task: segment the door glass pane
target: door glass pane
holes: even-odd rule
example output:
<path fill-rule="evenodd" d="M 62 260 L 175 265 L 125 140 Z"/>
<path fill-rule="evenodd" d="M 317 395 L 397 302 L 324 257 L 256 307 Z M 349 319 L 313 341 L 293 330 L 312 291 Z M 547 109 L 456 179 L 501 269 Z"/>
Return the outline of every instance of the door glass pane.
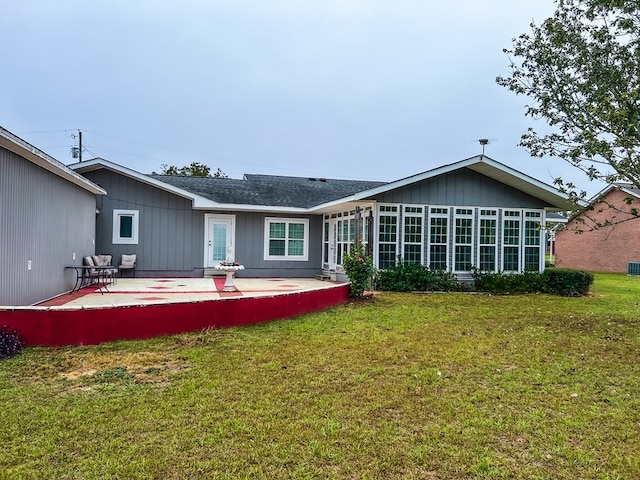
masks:
<path fill-rule="evenodd" d="M 224 224 L 214 224 L 213 227 L 213 249 L 212 247 L 213 259 L 215 261 L 226 261 L 227 239 L 227 226 Z"/>

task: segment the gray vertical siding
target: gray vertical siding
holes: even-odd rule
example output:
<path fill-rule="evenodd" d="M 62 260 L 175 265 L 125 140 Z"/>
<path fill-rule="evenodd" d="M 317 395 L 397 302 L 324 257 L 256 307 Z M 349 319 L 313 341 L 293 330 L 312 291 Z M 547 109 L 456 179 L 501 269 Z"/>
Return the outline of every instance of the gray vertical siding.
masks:
<path fill-rule="evenodd" d="M 434 205 L 448 205 L 517 208 L 530 208 L 537 209 L 544 208 L 545 204 L 540 200 L 511 187 L 469 169 L 461 169 L 379 195 L 372 199 L 382 203 L 425 204 Z"/>
<path fill-rule="evenodd" d="M 121 254 L 137 254 L 137 276 L 202 276 L 204 267 L 205 214 L 223 214 L 235 216 L 235 259 L 244 265 L 246 269 L 237 276 L 264 277 L 282 276 L 295 277 L 309 277 L 321 272 L 321 241 L 322 217 L 318 215 L 282 215 L 225 211 L 194 211 L 190 200 L 119 174 L 105 169 L 85 173 L 86 177 L 106 189 L 109 195 L 100 197 L 98 203 L 97 237 L 96 252 L 112 254 L 117 262 Z M 265 217 L 276 217 L 309 218 L 309 260 L 304 262 L 290 261 L 264 261 L 264 233 Z M 135 245 L 116 245 L 112 243 L 113 209 L 139 210 L 139 243 Z"/>
<path fill-rule="evenodd" d="M 96 238 L 96 252 L 114 255 L 114 263 L 118 262 L 122 254 L 137 254 L 137 275 L 144 276 L 169 275 L 180 276 L 201 276 L 203 267 L 204 229 L 204 213 L 193 210 L 190 200 L 105 169 L 85 173 L 84 175 L 107 190 L 108 196 L 98 198 L 98 208 Z M 139 210 L 139 244 L 113 244 L 113 209 Z"/>
<path fill-rule="evenodd" d="M 245 270 L 237 276 L 266 277 L 312 277 L 322 271 L 322 234 L 323 222 L 322 215 L 280 215 L 260 213 L 236 213 L 236 261 L 245 265 Z M 282 261 L 264 260 L 264 238 L 265 220 L 268 217 L 309 219 L 309 253 L 307 261 Z"/>
<path fill-rule="evenodd" d="M 68 291 L 73 285 L 76 276 L 72 271 L 64 269 L 65 265 L 80 264 L 82 256 L 94 253 L 95 212 L 96 200 L 93 194 L 45 170 L 7 150 L 0 147 L 0 305 L 29 305 Z M 28 260 L 32 263 L 31 271 L 27 268 Z M 72 260 L 75 251 L 77 260 Z"/>

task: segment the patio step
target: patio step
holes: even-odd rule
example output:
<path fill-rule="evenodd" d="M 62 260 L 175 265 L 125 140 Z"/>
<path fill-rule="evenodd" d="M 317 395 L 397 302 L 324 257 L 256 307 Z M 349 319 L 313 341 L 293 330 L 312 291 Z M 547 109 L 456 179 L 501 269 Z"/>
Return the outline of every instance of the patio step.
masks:
<path fill-rule="evenodd" d="M 317 274 L 315 277 L 316 280 L 327 281 L 333 280 L 332 279 L 330 274 L 323 273 L 321 274 Z"/>

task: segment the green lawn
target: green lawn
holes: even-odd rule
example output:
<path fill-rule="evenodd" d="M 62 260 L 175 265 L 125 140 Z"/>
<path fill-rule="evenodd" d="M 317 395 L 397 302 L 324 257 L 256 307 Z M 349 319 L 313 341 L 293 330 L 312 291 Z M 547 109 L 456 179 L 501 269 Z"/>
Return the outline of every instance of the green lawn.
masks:
<path fill-rule="evenodd" d="M 312 478 L 401 479 L 521 478 L 526 479 L 640 479 L 640 279 L 619 275 L 597 275 L 591 297 L 563 298 L 541 295 L 493 296 L 469 294 L 379 294 L 372 302 L 348 305 L 296 319 L 243 328 L 210 331 L 145 341 L 59 349 L 29 348 L 19 356 L 0 363 L 0 479 L 54 479 L 129 478 L 185 479 L 194 478 L 308 479 Z"/>

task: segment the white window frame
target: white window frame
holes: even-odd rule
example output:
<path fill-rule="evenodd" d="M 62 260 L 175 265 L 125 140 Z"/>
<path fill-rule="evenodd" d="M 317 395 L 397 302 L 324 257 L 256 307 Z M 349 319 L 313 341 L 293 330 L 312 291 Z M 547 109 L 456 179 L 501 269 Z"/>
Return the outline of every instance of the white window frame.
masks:
<path fill-rule="evenodd" d="M 113 227 L 112 244 L 128 244 L 130 245 L 139 243 L 139 210 L 113 209 Z M 120 237 L 121 217 L 132 217 L 132 237 Z"/>
<path fill-rule="evenodd" d="M 538 248 L 538 271 L 544 271 L 545 248 L 544 227 L 543 229 L 544 211 L 536 210 L 523 210 L 522 247 L 522 270 L 526 270 L 526 252 L 527 248 Z M 533 222 L 538 224 L 537 228 L 539 232 L 538 237 L 538 244 L 527 244 L 527 222 Z"/>
<path fill-rule="evenodd" d="M 471 270 L 461 270 L 456 268 L 458 261 L 457 247 L 465 247 L 469 248 L 470 258 L 469 264 L 470 268 L 474 265 L 474 242 L 477 239 L 475 225 L 477 223 L 475 217 L 475 207 L 452 207 L 453 218 L 451 235 L 453 240 L 452 259 L 451 267 L 454 272 L 467 272 Z M 470 231 L 471 229 L 471 238 L 469 243 L 458 243 L 457 239 L 458 235 L 458 220 L 471 220 Z"/>
<path fill-rule="evenodd" d="M 299 218 L 291 218 L 265 217 L 264 242 L 264 260 L 273 261 L 308 261 L 309 239 L 309 219 Z M 270 228 L 271 223 L 286 223 L 285 250 L 285 255 L 279 256 L 269 254 Z M 288 255 L 287 251 L 288 247 L 288 238 L 289 224 L 303 224 L 304 228 L 303 249 L 303 256 L 293 255 Z"/>
<path fill-rule="evenodd" d="M 403 205 L 402 232 L 402 260 L 404 263 L 408 263 L 406 256 L 406 245 L 419 246 L 419 261 L 414 263 L 424 264 L 425 219 L 424 206 L 420 205 Z M 420 227 L 419 242 L 411 242 L 407 241 L 407 232 L 406 230 L 408 225 L 407 218 L 416 218 L 420 219 L 419 226 Z M 410 233 L 410 235 L 417 235 L 414 233 Z"/>
<path fill-rule="evenodd" d="M 454 207 L 437 205 L 430 205 L 425 207 L 428 214 L 425 236 L 427 243 L 426 253 L 427 255 L 427 260 L 426 265 L 430 268 L 432 268 L 432 257 L 431 246 L 445 246 L 445 255 L 446 261 L 445 271 L 450 271 L 452 258 L 450 243 L 450 239 L 452 234 L 452 221 L 451 212 Z M 446 229 L 446 243 L 431 243 L 432 227 L 431 222 L 432 218 L 446 219 L 447 226 Z M 444 209 L 444 212 L 439 211 Z"/>
<path fill-rule="evenodd" d="M 377 215 L 375 227 L 376 235 L 376 239 L 375 264 L 377 268 L 381 268 L 380 263 L 381 245 L 394 245 L 394 252 L 384 252 L 387 253 L 392 253 L 394 257 L 393 261 L 390 266 L 395 266 L 398 262 L 400 243 L 403 228 L 401 218 L 402 204 L 379 204 L 377 208 Z M 387 235 L 387 232 L 379 232 L 382 225 L 382 216 L 395 217 L 395 241 L 384 241 L 380 239 L 381 235 Z"/>
<path fill-rule="evenodd" d="M 520 273 L 523 268 L 523 239 L 524 217 L 523 210 L 519 209 L 514 209 L 506 208 L 502 210 L 501 233 L 500 247 L 501 249 L 501 269 L 503 272 Z M 517 235 L 518 244 L 506 244 L 505 236 L 506 222 L 512 220 L 518 220 L 518 237 Z M 505 252 L 506 248 L 517 248 L 517 268 L 514 270 L 507 270 L 505 266 Z M 517 215 L 507 215 L 510 213 L 517 213 Z"/>
<path fill-rule="evenodd" d="M 500 229 L 499 214 L 499 209 L 490 207 L 480 207 L 477 225 L 477 267 L 481 269 L 481 255 L 482 247 L 494 247 L 494 260 L 492 269 L 484 270 L 494 272 L 498 271 L 498 262 L 500 250 L 499 245 L 499 233 Z M 494 221 L 495 224 L 494 243 L 482 243 L 482 237 L 481 233 L 483 220 Z"/>

